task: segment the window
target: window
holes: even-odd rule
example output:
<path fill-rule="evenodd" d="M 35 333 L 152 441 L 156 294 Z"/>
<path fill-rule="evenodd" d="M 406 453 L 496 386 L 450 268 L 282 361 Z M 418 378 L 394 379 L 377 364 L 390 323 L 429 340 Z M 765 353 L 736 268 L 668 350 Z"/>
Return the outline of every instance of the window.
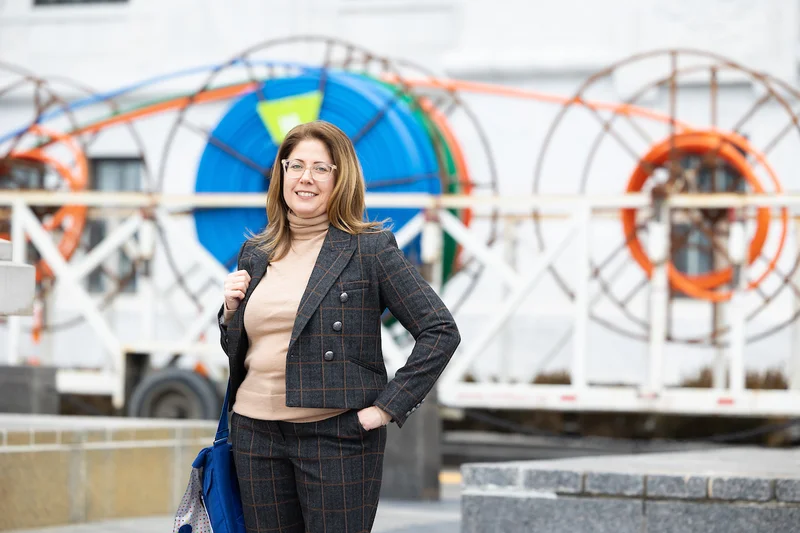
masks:
<path fill-rule="evenodd" d="M 679 210 L 673 211 L 672 230 L 672 243 L 682 243 L 671 251 L 673 265 L 679 272 L 691 276 L 706 274 L 730 266 L 725 253 L 726 249 L 728 227 L 727 223 L 728 213 L 726 209 L 696 209 L 693 215 L 694 219 Z M 697 171 L 694 183 L 690 192 L 702 193 L 725 192 L 746 192 L 746 181 L 727 165 L 701 162 L 697 159 L 688 158 L 683 163 L 684 168 L 694 167 Z M 686 295 L 675 289 L 672 296 L 683 299 Z M 705 231 L 697 224 L 700 218 L 704 221 Z M 713 245 L 709 235 L 710 230 L 714 232 L 715 237 Z"/>
<path fill-rule="evenodd" d="M 13 190 L 37 190 L 45 188 L 45 179 L 46 171 L 45 166 L 41 163 L 24 159 L 16 159 L 6 158 L 0 160 L 0 189 Z"/>
<path fill-rule="evenodd" d="M 40 162 L 21 158 L 0 158 L 0 190 L 22 191 L 29 190 L 52 190 L 58 187 L 60 178 L 53 172 L 48 170 L 45 164 Z M 11 208 L 3 205 L 0 209 L 0 235 L 8 237 L 11 231 Z M 59 206 L 29 206 L 31 210 L 38 219 L 42 220 L 58 211 Z M 32 242 L 28 242 L 26 254 L 26 258 L 29 263 L 37 263 L 41 258 L 40 253 Z"/>
<path fill-rule="evenodd" d="M 713 268 L 713 251 L 707 234 L 692 224 L 686 223 L 673 224 L 672 230 L 673 241 L 677 240 L 685 244 L 673 252 L 673 263 L 679 271 L 690 276 L 709 273 Z"/>
<path fill-rule="evenodd" d="M 99 4 L 122 3 L 128 3 L 130 0 L 34 0 L 33 5 L 36 6 L 69 5 L 86 4 Z"/>
<path fill-rule="evenodd" d="M 92 189 L 100 191 L 119 191 L 128 192 L 141 190 L 141 172 L 142 161 L 137 158 L 100 158 L 91 160 L 91 168 L 90 185 Z M 118 249 L 116 253 L 111 255 L 107 261 L 87 276 L 87 290 L 95 294 L 113 290 L 117 287 L 118 281 L 130 278 L 120 292 L 131 293 L 136 290 L 136 280 L 132 262 L 122 249 Z M 92 249 L 122 222 L 123 216 L 111 216 L 92 217 L 88 220 L 84 235 L 86 249 Z"/>

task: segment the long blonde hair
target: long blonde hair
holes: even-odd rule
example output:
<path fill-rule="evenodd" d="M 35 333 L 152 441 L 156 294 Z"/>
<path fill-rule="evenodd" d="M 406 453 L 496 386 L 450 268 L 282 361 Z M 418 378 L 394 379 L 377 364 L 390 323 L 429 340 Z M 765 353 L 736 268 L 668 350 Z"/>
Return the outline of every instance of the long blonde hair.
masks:
<path fill-rule="evenodd" d="M 275 261 L 285 256 L 288 251 L 291 237 L 287 214 L 289 209 L 284 199 L 283 192 L 284 169 L 281 160 L 286 159 L 301 141 L 315 139 L 324 144 L 337 168 L 334 172 L 335 185 L 328 202 L 327 211 L 331 225 L 350 234 L 378 232 L 384 229 L 384 222 L 364 222 L 366 187 L 362 169 L 355 152 L 352 142 L 342 130 L 330 123 L 319 120 L 295 126 L 287 135 L 280 146 L 271 171 L 270 183 L 267 194 L 266 207 L 268 222 L 267 226 L 262 232 L 251 237 L 252 242 L 267 253 L 270 260 Z"/>

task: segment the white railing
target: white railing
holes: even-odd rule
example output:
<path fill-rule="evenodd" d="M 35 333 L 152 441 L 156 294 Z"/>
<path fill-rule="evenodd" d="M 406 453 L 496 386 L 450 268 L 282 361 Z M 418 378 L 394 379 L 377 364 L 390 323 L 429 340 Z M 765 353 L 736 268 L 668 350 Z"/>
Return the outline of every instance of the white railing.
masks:
<path fill-rule="evenodd" d="M 729 377 L 730 386 L 701 389 L 664 387 L 664 354 L 668 304 L 669 210 L 679 208 L 800 207 L 800 195 L 675 195 L 656 203 L 646 193 L 611 196 L 433 196 L 421 194 L 368 194 L 367 207 L 414 207 L 423 212 L 395 231 L 400 248 L 421 234 L 423 263 L 440 264 L 442 235 L 444 231 L 486 268 L 485 275 L 498 277 L 510 291 L 498 311 L 488 318 L 475 338 L 462 345 L 439 381 L 439 399 L 446 406 L 568 410 L 649 411 L 669 413 L 724 414 L 739 416 L 770 415 L 800 415 L 800 346 L 792 346 L 790 390 L 752 391 L 745 388 L 744 347 L 744 311 L 738 303 L 743 287 L 735 288 L 727 312 L 734 332 L 718 368 Z M 263 207 L 264 194 L 201 194 L 169 195 L 134 193 L 80 193 L 0 192 L 0 206 L 12 207 L 13 261 L 25 261 L 22 236 L 27 235 L 72 297 L 108 355 L 103 371 L 62 370 L 58 381 L 61 391 L 111 394 L 117 408 L 124 402 L 125 357 L 128 353 L 204 351 L 218 355 L 218 339 L 197 340 L 215 319 L 220 299 L 212 296 L 203 302 L 199 316 L 171 339 L 153 339 L 153 326 L 145 320 L 141 342 L 122 343 L 80 281 L 109 255 L 138 235 L 139 253 L 152 255 L 153 224 L 159 224 L 168 235 L 175 231 L 172 212 L 201 207 Z M 586 363 L 592 352 L 586 341 L 592 303 L 589 292 L 590 270 L 590 225 L 598 214 L 623 208 L 649 208 L 655 215 L 648 223 L 648 253 L 654 268 L 649 283 L 649 324 L 648 371 L 637 386 L 618 387 L 591 385 L 586 378 Z M 577 244 L 580 256 L 573 283 L 573 351 L 570 358 L 570 385 L 540 385 L 504 382 L 466 382 L 473 363 L 502 331 L 511 316 L 523 306 L 547 270 L 568 246 Z M 505 216 L 528 214 L 534 209 L 566 216 L 569 230 L 561 242 L 543 251 L 534 267 L 521 274 L 448 210 L 449 208 L 497 209 Z M 134 213 L 81 259 L 66 263 L 31 209 L 33 205 L 82 205 L 130 209 Z M 182 236 L 168 240 L 203 269 L 208 278 L 221 283 L 227 272 L 204 248 Z M 733 221 L 728 239 L 729 255 L 743 280 L 746 261 L 743 221 Z M 395 343 L 392 333 L 384 328 L 383 345 L 390 374 L 402 364 L 411 348 Z M 8 318 L 7 354 L 11 362 L 16 363 L 20 336 L 20 318 Z M 137 285 L 143 314 L 151 314 L 153 299 L 152 280 L 146 278 Z M 429 280 L 437 292 L 442 290 L 440 278 Z M 154 216 L 144 218 L 138 211 L 145 210 Z"/>

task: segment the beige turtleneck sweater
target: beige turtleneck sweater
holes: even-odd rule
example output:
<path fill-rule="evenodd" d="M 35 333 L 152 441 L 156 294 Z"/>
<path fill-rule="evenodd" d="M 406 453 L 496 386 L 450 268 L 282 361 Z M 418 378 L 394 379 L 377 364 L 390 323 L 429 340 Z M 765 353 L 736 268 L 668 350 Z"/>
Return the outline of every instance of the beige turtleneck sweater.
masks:
<path fill-rule="evenodd" d="M 287 353 L 293 327 L 300 302 L 328 230 L 329 224 L 327 213 L 308 219 L 303 219 L 290 212 L 288 216 L 292 240 L 290 249 L 284 258 L 270 263 L 266 273 L 251 295 L 244 313 L 244 325 L 250 344 L 245 360 L 246 376 L 238 390 L 233 410 L 241 415 L 256 419 L 298 422 L 314 422 L 343 413 L 347 409 L 333 409 L 286 407 L 285 402 L 285 374 Z"/>

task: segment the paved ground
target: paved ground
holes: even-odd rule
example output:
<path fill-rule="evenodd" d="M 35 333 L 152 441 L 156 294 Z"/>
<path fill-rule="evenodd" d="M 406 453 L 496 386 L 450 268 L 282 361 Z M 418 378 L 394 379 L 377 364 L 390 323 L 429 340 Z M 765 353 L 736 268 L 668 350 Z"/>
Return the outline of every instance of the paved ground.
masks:
<path fill-rule="evenodd" d="M 444 483 L 442 487 L 442 499 L 438 502 L 427 502 L 421 503 L 381 500 L 373 533 L 460 533 L 460 503 L 459 496 L 460 486 L 455 483 Z M 37 529 L 14 530 L 5 533 L 171 533 L 173 516 L 161 516 L 135 519 L 108 521 L 66 526 Z"/>

